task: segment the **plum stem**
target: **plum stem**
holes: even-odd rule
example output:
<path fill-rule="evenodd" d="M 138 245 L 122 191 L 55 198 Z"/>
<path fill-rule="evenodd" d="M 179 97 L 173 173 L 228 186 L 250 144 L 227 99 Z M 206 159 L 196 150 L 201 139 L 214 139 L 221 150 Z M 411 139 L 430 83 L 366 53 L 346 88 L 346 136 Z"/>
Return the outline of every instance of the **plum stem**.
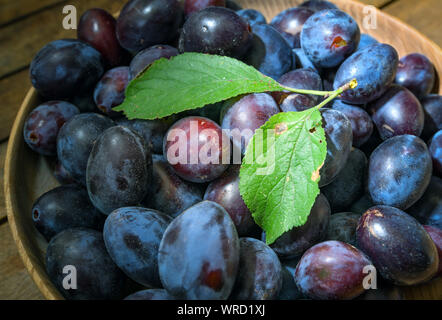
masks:
<path fill-rule="evenodd" d="M 285 90 L 296 93 L 302 94 L 306 94 L 322 96 L 327 96 L 331 95 L 335 93 L 335 91 L 320 91 L 316 90 L 300 89 L 293 88 L 281 85 L 281 87 Z"/>
<path fill-rule="evenodd" d="M 345 91 L 350 89 L 354 89 L 358 84 L 356 79 L 353 79 L 344 85 L 340 87 L 336 90 L 332 92 L 329 96 L 319 104 L 316 106 L 311 109 L 313 109 L 318 110 L 329 103 L 331 101 L 337 97 Z"/>
<path fill-rule="evenodd" d="M 280 86 L 285 90 L 296 93 L 305 94 L 317 95 L 320 96 L 329 97 L 338 93 L 335 97 L 345 91 L 349 89 L 354 89 L 357 85 L 357 81 L 358 80 L 354 79 L 347 83 L 336 90 L 334 91 L 320 91 L 316 90 L 300 89 L 292 88 L 287 86 L 281 85 Z"/>

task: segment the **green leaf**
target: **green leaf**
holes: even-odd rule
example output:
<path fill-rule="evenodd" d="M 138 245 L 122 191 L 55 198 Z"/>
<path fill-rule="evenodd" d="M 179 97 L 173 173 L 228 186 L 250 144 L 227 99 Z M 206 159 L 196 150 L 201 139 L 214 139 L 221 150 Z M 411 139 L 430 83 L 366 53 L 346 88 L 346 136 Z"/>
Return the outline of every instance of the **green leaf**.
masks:
<path fill-rule="evenodd" d="M 327 150 L 324 130 L 321 124 L 322 118 L 318 109 L 314 108 L 301 112 L 292 112 L 280 113 L 273 116 L 259 129 L 255 133 L 247 148 L 240 171 L 240 192 L 246 204 L 252 213 L 256 223 L 265 230 L 267 243 L 271 244 L 280 236 L 294 227 L 302 225 L 306 222 L 311 209 L 319 192 L 319 171 L 325 160 Z"/>
<path fill-rule="evenodd" d="M 128 118 L 153 119 L 167 116 L 187 110 L 198 108 L 243 94 L 250 93 L 272 91 L 280 91 L 285 89 L 274 80 L 264 75 L 252 67 L 232 58 L 198 53 L 185 53 L 169 59 L 159 59 L 137 78 L 131 81 L 126 90 L 126 97 L 124 102 L 113 110 L 123 111 Z"/>

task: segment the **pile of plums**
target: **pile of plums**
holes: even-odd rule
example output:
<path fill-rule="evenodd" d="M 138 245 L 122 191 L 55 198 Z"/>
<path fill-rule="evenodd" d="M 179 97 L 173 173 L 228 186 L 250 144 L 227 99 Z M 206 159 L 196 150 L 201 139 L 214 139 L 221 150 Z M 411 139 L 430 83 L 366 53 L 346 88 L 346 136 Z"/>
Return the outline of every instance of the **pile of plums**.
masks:
<path fill-rule="evenodd" d="M 91 9 L 83 13 L 78 26 L 78 39 L 56 40 L 43 47 L 33 59 L 30 69 L 31 82 L 44 102 L 30 113 L 24 125 L 24 138 L 29 147 L 53 163 L 55 176 L 61 185 L 43 194 L 36 200 L 30 213 L 36 229 L 47 240 L 46 265 L 48 276 L 65 298 L 72 299 L 342 299 L 398 299 L 402 296 L 396 286 L 421 284 L 441 274 L 442 250 L 442 97 L 435 93 L 435 69 L 427 57 L 419 53 L 412 53 L 400 58 L 394 48 L 360 32 L 358 25 L 352 17 L 327 1 L 312 0 L 281 12 L 268 23 L 263 14 L 255 9 L 243 9 L 232 0 L 132 0 L 126 3 L 117 19 L 103 9 Z M 156 120 L 129 119 L 112 109 L 124 101 L 127 84 L 160 58 L 170 59 L 185 52 L 195 52 L 228 56 L 241 60 L 284 85 L 300 89 L 333 91 L 356 77 L 358 84 L 321 110 L 327 142 L 327 156 L 320 173 L 320 193 L 305 224 L 287 231 L 270 246 L 265 243 L 265 233 L 255 222 L 239 192 L 239 164 L 229 163 L 232 150 L 237 149 L 241 159 L 251 135 L 232 142 L 225 129 L 254 132 L 276 113 L 307 110 L 321 102 L 320 96 L 283 92 L 249 94 Z M 369 266 L 374 266 L 378 277 L 376 290 L 363 286 Z M 65 266 L 76 268 L 76 288 L 65 286 Z M 201 154 L 208 156 L 210 161 L 199 161 Z M 185 140 L 170 136 L 178 131 Z"/>

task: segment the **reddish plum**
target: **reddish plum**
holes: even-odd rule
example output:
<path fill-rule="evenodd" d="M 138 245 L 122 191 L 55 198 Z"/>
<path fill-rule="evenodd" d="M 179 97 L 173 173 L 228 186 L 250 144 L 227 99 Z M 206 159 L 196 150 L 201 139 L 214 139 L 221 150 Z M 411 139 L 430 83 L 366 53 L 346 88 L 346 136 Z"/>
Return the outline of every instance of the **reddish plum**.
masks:
<path fill-rule="evenodd" d="M 79 21 L 77 32 L 78 38 L 88 43 L 102 54 L 103 57 L 111 67 L 115 67 L 121 65 L 124 61 L 126 53 L 120 45 L 116 36 L 116 19 L 109 13 L 103 9 L 93 8 L 84 12 Z"/>
<path fill-rule="evenodd" d="M 358 296 L 364 292 L 363 281 L 367 274 L 363 271 L 365 267 L 371 265 L 370 260 L 360 251 L 351 245 L 338 241 L 327 241 L 318 244 L 309 249 L 302 257 L 296 268 L 295 275 L 295 280 L 302 293 L 312 299 L 324 299 L 333 300 L 352 299 Z"/>
<path fill-rule="evenodd" d="M 211 181 L 219 177 L 227 168 L 230 162 L 230 157 L 231 147 L 229 138 L 214 121 L 207 118 L 194 116 L 183 118 L 171 126 L 166 134 L 164 141 L 163 154 L 177 175 L 186 180 L 191 182 L 202 183 Z"/>

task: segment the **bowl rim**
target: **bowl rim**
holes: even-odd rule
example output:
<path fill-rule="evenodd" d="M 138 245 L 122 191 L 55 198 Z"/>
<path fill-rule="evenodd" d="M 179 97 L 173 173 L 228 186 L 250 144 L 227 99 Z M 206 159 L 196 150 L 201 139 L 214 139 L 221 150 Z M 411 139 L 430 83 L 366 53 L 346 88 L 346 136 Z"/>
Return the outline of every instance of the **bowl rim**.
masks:
<path fill-rule="evenodd" d="M 21 143 L 23 123 L 31 108 L 36 107 L 30 102 L 37 99 L 38 95 L 35 89 L 32 87 L 27 93 L 19 109 L 9 136 L 4 171 L 4 184 L 5 202 L 8 222 L 12 235 L 20 256 L 28 272 L 40 291 L 46 299 L 54 300 L 62 298 L 60 293 L 52 286 L 46 286 L 47 281 L 44 279 L 42 274 L 35 269 L 33 259 L 28 253 L 23 243 L 25 238 L 19 234 L 18 229 L 17 222 L 15 218 L 14 207 L 15 195 L 10 191 L 13 184 L 15 184 L 12 174 L 17 169 L 17 162 L 13 161 L 13 155 L 17 153 L 18 144 Z"/>
<path fill-rule="evenodd" d="M 11 130 L 9 136 L 4 169 L 4 184 L 5 204 L 9 226 L 20 256 L 28 272 L 40 291 L 46 299 L 55 300 L 64 299 L 51 282 L 48 286 L 48 279 L 40 272 L 35 269 L 33 260 L 35 259 L 29 255 L 24 245 L 24 236 L 19 233 L 14 211 L 14 202 L 17 201 L 16 196 L 10 193 L 11 185 L 15 183 L 12 177 L 12 173 L 17 169 L 17 164 L 14 160 L 14 156 L 17 152 L 18 144 L 22 142 L 23 137 L 22 133 L 24 122 L 30 110 L 37 107 L 29 102 L 39 98 L 35 88 L 31 87 L 28 91 L 22 103 L 16 116 Z M 430 46 L 435 50 L 439 51 L 439 58 L 441 61 L 440 65 L 442 65 L 442 50 L 435 42 L 411 26 L 399 19 L 375 7 L 377 13 L 380 17 L 389 19 L 400 25 L 408 32 L 413 33 L 416 37 L 421 38 Z M 368 5 L 355 0 L 331 0 L 338 5 L 352 5 L 360 9 Z M 442 92 L 442 81 L 439 82 L 439 92 Z"/>

